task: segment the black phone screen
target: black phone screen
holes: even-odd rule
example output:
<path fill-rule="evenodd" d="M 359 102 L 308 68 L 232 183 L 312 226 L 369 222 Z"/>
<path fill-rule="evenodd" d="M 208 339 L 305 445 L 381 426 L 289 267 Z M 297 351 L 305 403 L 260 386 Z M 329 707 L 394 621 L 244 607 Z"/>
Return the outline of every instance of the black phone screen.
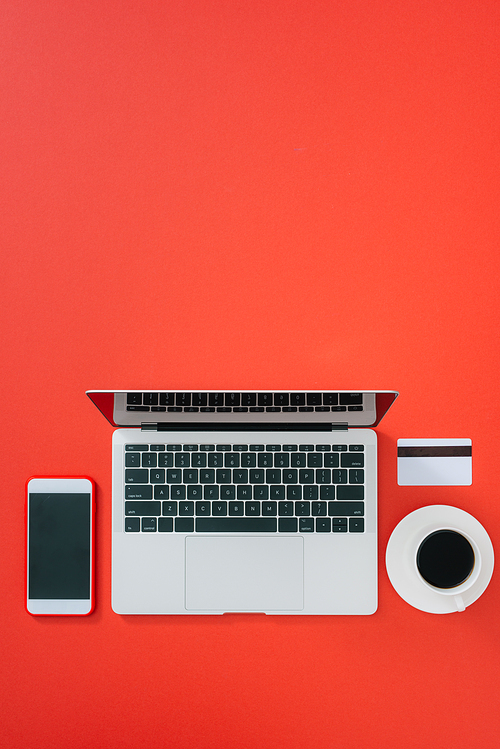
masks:
<path fill-rule="evenodd" d="M 30 493 L 28 500 L 28 594 L 30 599 L 89 599 L 91 578 L 91 495 L 83 493 Z"/>

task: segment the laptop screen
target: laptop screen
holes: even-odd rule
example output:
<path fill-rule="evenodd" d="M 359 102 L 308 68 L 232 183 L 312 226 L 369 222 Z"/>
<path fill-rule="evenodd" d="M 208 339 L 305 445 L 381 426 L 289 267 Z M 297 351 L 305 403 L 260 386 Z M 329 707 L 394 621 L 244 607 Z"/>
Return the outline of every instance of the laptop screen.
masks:
<path fill-rule="evenodd" d="M 399 394 L 394 391 L 314 391 L 310 390 L 292 391 L 198 391 L 156 390 L 143 391 L 130 390 L 126 391 L 87 391 L 87 395 L 114 427 L 144 427 L 150 424 L 162 424 L 171 428 L 201 427 L 206 428 L 263 428 L 267 427 L 284 428 L 297 426 L 314 428 L 329 424 L 345 427 L 372 427 L 378 424 Z"/>

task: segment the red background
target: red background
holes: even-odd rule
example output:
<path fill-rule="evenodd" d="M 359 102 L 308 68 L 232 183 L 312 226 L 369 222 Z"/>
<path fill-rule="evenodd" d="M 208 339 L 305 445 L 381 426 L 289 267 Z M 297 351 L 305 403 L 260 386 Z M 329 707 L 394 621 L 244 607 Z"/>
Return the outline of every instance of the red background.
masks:
<path fill-rule="evenodd" d="M 4 0 L 0 9 L 0 124 L 3 392 L 1 567 L 2 657 L 0 738 L 4 747 L 207 747 L 498 747 L 499 593 L 497 573 L 483 596 L 463 614 L 436 616 L 415 610 L 398 597 L 387 579 L 383 555 L 390 533 L 404 515 L 425 504 L 453 504 L 473 514 L 486 527 L 496 547 L 500 530 L 498 449 L 498 346 L 499 4 L 493 0 L 316 0 L 66 1 Z M 110 608 L 110 526 L 111 428 L 83 393 L 88 389 L 398 389 L 401 395 L 379 428 L 380 598 L 378 613 L 370 617 L 119 617 Z M 24 611 L 24 481 L 32 474 L 90 474 L 97 482 L 97 606 L 89 618 L 33 618 Z M 473 487 L 403 488 L 396 484 L 396 440 L 400 437 L 470 437 L 473 441 Z"/>

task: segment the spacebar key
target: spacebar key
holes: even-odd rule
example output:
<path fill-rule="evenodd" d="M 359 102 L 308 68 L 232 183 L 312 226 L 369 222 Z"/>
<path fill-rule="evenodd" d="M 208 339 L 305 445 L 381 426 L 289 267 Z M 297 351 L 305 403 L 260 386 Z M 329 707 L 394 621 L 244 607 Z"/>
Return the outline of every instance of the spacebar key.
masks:
<path fill-rule="evenodd" d="M 270 517 L 198 517 L 196 520 L 196 532 L 227 532 L 232 533 L 261 532 L 277 532 L 277 522 L 276 518 Z"/>

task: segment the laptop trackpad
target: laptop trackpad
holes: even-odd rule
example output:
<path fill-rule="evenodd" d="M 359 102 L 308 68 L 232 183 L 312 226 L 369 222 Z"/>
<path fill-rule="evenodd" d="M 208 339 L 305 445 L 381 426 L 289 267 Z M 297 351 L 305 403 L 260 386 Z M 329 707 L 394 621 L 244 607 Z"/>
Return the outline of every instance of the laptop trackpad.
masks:
<path fill-rule="evenodd" d="M 303 539 L 299 537 L 199 537 L 187 536 L 186 541 L 186 609 L 204 611 L 294 611 L 303 609 Z"/>

